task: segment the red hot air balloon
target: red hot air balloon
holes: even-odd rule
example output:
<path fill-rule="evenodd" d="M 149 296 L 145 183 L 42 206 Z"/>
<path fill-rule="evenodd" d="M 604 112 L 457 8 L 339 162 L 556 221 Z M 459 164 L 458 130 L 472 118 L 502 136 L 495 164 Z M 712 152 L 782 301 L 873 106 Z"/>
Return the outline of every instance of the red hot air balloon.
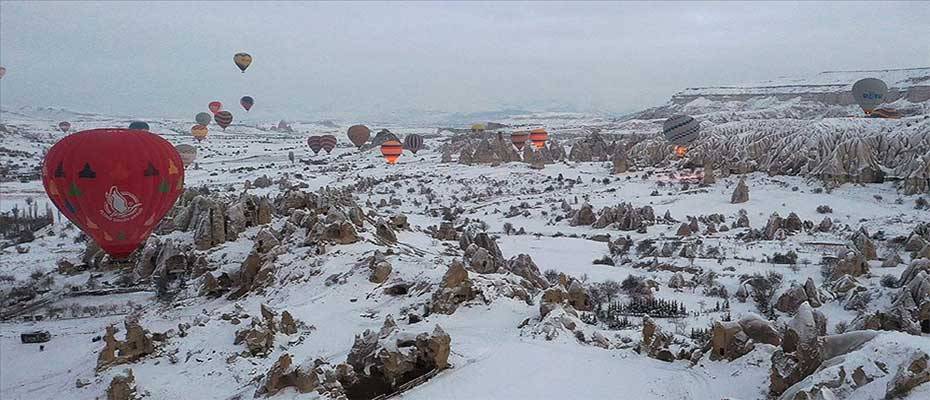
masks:
<path fill-rule="evenodd" d="M 322 149 L 321 136 L 311 136 L 307 138 L 307 143 L 310 148 L 314 153 L 314 154 L 318 154 L 321 149 Z"/>
<path fill-rule="evenodd" d="M 70 123 L 66 121 L 63 121 L 58 124 L 59 129 L 63 132 L 66 133 L 70 130 L 71 126 L 71 124 Z"/>
<path fill-rule="evenodd" d="M 541 128 L 531 130 L 530 135 L 530 139 L 535 147 L 538 149 L 544 147 L 548 138 L 548 134 L 546 130 Z"/>
<path fill-rule="evenodd" d="M 247 112 L 251 109 L 254 104 L 254 99 L 250 96 L 245 96 L 240 99 L 240 104 Z"/>
<path fill-rule="evenodd" d="M 518 150 L 522 150 L 529 136 L 528 132 L 524 131 L 520 132 L 511 132 L 511 140 L 513 144 Z"/>
<path fill-rule="evenodd" d="M 385 142 L 381 146 L 381 152 L 385 159 L 387 160 L 388 164 L 395 164 L 397 160 L 401 155 L 403 151 L 403 145 L 398 141 L 394 140 L 390 140 Z"/>
<path fill-rule="evenodd" d="M 336 137 L 332 135 L 324 135 L 320 137 L 320 143 L 323 150 L 330 154 L 332 150 L 336 147 L 337 141 Z"/>
<path fill-rule="evenodd" d="M 218 101 L 212 101 L 214 102 L 210 102 L 208 106 L 210 111 L 215 115 L 216 114 L 222 109 L 222 103 Z"/>
<path fill-rule="evenodd" d="M 90 236 L 105 251 L 116 259 L 125 259 L 146 240 L 183 191 L 184 177 L 183 163 L 174 146 L 160 136 L 145 131 L 125 129 L 94 129 L 69 135 L 54 145 L 45 156 L 42 172 L 45 190 L 54 204 L 68 219 Z"/>
<path fill-rule="evenodd" d="M 233 119 L 233 115 L 227 111 L 220 111 L 214 115 L 214 119 L 217 124 L 224 130 L 230 125 Z"/>

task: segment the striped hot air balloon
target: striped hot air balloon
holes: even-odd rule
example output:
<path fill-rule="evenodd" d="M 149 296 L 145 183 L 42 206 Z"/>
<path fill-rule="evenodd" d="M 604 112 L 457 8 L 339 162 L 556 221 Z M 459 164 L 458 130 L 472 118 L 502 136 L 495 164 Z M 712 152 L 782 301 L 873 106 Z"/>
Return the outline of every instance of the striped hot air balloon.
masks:
<path fill-rule="evenodd" d="M 58 128 L 64 133 L 66 133 L 70 130 L 71 126 L 70 122 L 66 121 L 63 121 L 58 124 Z"/>
<path fill-rule="evenodd" d="M 361 148 L 370 138 L 371 131 L 367 126 L 363 125 L 355 125 L 348 128 L 347 134 L 350 140 L 356 147 Z"/>
<path fill-rule="evenodd" d="M 180 144 L 175 146 L 175 148 L 180 156 L 184 167 L 186 167 L 193 163 L 196 159 L 197 153 L 197 148 L 188 144 Z"/>
<path fill-rule="evenodd" d="M 203 140 L 208 134 L 208 128 L 204 125 L 199 124 L 192 126 L 191 131 L 194 138 L 199 142 Z"/>
<path fill-rule="evenodd" d="M 530 132 L 529 138 L 533 145 L 538 149 L 545 147 L 546 142 L 548 139 L 548 132 L 542 128 L 534 129 Z"/>
<path fill-rule="evenodd" d="M 219 126 L 225 130 L 231 123 L 233 119 L 233 115 L 228 111 L 221 111 L 215 114 L 214 119 Z"/>
<path fill-rule="evenodd" d="M 398 141 L 394 140 L 390 140 L 385 142 L 381 145 L 381 152 L 384 157 L 389 164 L 395 164 L 398 158 L 402 155 L 403 149 L 403 145 Z"/>
<path fill-rule="evenodd" d="M 511 140 L 513 144 L 518 150 L 522 150 L 525 144 L 529 137 L 529 133 L 525 131 L 516 131 L 511 133 Z"/>
<path fill-rule="evenodd" d="M 698 121 L 691 117 L 686 115 L 676 115 L 667 119 L 663 125 L 663 133 L 667 141 L 672 144 L 678 146 L 688 146 L 697 139 L 699 135 L 700 125 Z"/>
<path fill-rule="evenodd" d="M 307 143 L 311 150 L 316 154 L 322 149 L 321 136 L 311 136 L 307 138 Z"/>
<path fill-rule="evenodd" d="M 332 150 L 336 147 L 337 141 L 336 137 L 332 135 L 322 135 L 320 138 L 320 143 L 323 149 L 329 154 L 330 154 Z"/>
<path fill-rule="evenodd" d="M 404 139 L 404 148 L 411 151 L 412 153 L 416 154 L 423 146 L 424 141 L 423 137 L 417 134 L 408 134 Z"/>

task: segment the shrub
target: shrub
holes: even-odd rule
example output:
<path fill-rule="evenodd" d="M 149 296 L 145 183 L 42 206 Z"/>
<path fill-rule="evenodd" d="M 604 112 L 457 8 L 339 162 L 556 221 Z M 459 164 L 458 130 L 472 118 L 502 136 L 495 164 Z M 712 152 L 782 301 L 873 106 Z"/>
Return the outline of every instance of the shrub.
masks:
<path fill-rule="evenodd" d="M 602 258 L 596 259 L 592 261 L 593 264 L 600 265 L 607 265 L 614 266 L 615 264 L 613 260 L 610 256 L 606 255 L 605 254 Z"/>

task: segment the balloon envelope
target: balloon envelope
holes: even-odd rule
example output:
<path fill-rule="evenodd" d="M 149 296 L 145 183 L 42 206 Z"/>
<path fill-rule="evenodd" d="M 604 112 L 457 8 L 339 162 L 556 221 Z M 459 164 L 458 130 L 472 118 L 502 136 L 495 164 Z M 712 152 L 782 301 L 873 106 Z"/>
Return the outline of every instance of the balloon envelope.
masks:
<path fill-rule="evenodd" d="M 667 119 L 663 125 L 663 133 L 667 141 L 673 145 L 686 146 L 695 141 L 699 137 L 700 123 L 691 117 L 686 115 L 676 115 Z"/>
<path fill-rule="evenodd" d="M 307 138 L 307 143 L 311 150 L 316 154 L 322 149 L 321 136 L 311 136 Z"/>
<path fill-rule="evenodd" d="M 485 131 L 486 127 L 486 125 L 480 123 L 476 123 L 471 126 L 471 130 L 474 132 L 481 132 Z"/>
<path fill-rule="evenodd" d="M 126 258 L 146 240 L 183 191 L 184 171 L 180 155 L 170 143 L 157 135 L 144 131 L 124 129 L 95 129 L 66 136 L 49 150 L 43 162 L 43 184 L 49 197 L 62 214 L 91 237 L 102 249 L 115 258 Z"/>
<path fill-rule="evenodd" d="M 324 135 L 320 137 L 320 143 L 323 149 L 329 154 L 336 147 L 337 141 L 336 137 L 332 135 Z"/>
<path fill-rule="evenodd" d="M 534 146 L 538 149 L 544 147 L 546 142 L 548 139 L 548 133 L 545 129 L 539 128 L 531 131 L 529 137 Z"/>
<path fill-rule="evenodd" d="M 219 112 L 222 108 L 222 103 L 218 101 L 214 101 L 209 103 L 208 107 L 209 109 L 214 115 Z"/>
<path fill-rule="evenodd" d="M 424 142 L 423 137 L 417 134 L 410 134 L 404 137 L 404 148 L 409 150 L 415 154 L 423 147 Z"/>
<path fill-rule="evenodd" d="M 194 138 L 199 142 L 205 138 L 208 134 L 208 129 L 206 126 L 198 124 L 199 125 L 195 125 L 191 128 L 191 132 Z"/>
<path fill-rule="evenodd" d="M 511 132 L 511 140 L 513 144 L 517 149 L 522 150 L 526 141 L 527 141 L 529 137 L 529 133 L 525 131 L 519 132 Z"/>
<path fill-rule="evenodd" d="M 245 96 L 240 99 L 240 103 L 243 108 L 247 111 L 249 111 L 252 107 L 254 103 L 254 99 L 249 96 Z"/>
<path fill-rule="evenodd" d="M 397 160 L 401 155 L 403 151 L 403 145 L 398 141 L 394 140 L 390 140 L 383 143 L 380 150 L 382 154 L 389 164 L 395 164 Z"/>
<path fill-rule="evenodd" d="M 59 129 L 66 134 L 69 129 L 70 131 L 71 126 L 70 122 L 64 121 L 63 121 L 58 124 Z"/>
<path fill-rule="evenodd" d="M 882 104 L 887 93 L 887 85 L 881 80 L 874 78 L 866 78 L 855 82 L 852 88 L 852 94 L 856 102 L 863 110 L 866 114 L 870 114 L 878 105 Z"/>
<path fill-rule="evenodd" d="M 244 73 L 252 61 L 252 57 L 247 53 L 241 52 L 235 54 L 233 59 L 238 68 Z"/>
<path fill-rule="evenodd" d="M 209 114 L 205 112 L 201 112 L 196 115 L 195 118 L 196 123 L 200 125 L 208 125 L 212 119 L 210 115 L 211 114 Z"/>
<path fill-rule="evenodd" d="M 360 148 L 362 146 L 369 140 L 371 132 L 369 128 L 364 125 L 354 125 L 349 128 L 347 134 L 351 142 L 356 146 Z"/>
<path fill-rule="evenodd" d="M 196 159 L 197 154 L 197 150 L 194 146 L 187 144 L 180 144 L 175 146 L 184 166 L 186 167 L 193 163 Z"/>
<path fill-rule="evenodd" d="M 0 67 L 0 79 L 2 79 L 6 72 L 6 68 L 4 67 Z"/>
<path fill-rule="evenodd" d="M 151 129 L 150 128 L 149 126 L 146 122 L 142 121 L 134 121 L 129 124 L 129 129 L 139 130 L 143 130 L 147 131 Z"/>
<path fill-rule="evenodd" d="M 230 125 L 233 119 L 233 115 L 227 111 L 221 111 L 216 113 L 214 117 L 215 122 L 222 128 L 224 129 Z"/>

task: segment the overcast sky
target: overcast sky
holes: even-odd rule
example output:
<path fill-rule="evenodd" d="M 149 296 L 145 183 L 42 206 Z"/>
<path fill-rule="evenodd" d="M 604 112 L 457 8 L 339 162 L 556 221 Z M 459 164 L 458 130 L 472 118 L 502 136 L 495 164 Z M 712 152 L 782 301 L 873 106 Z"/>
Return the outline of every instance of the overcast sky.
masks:
<path fill-rule="evenodd" d="M 285 114 L 292 119 L 333 114 L 381 115 L 406 110 L 474 112 L 512 107 L 535 109 L 553 108 L 622 113 L 664 103 L 674 93 L 686 87 L 737 83 L 832 70 L 930 66 L 930 2 L 885 3 L 587 3 L 272 3 L 14 2 L 0 2 L 0 64 L 9 70 L 0 83 L 0 101 L 5 107 L 25 105 L 64 107 L 81 111 L 144 116 L 184 116 L 205 110 L 208 101 L 219 99 L 236 111 L 239 97 L 251 94 L 256 100 L 255 115 Z M 255 56 L 252 66 L 243 74 L 233 65 L 232 54 L 243 50 Z"/>

